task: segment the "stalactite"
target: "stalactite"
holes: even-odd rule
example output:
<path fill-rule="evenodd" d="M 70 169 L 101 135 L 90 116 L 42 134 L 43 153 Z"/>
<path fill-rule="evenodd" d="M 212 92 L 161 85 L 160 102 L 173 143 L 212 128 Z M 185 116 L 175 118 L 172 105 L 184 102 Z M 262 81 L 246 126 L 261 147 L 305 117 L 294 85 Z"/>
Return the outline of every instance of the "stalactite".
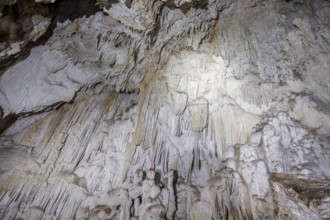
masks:
<path fill-rule="evenodd" d="M 8 0 L 0 3 L 0 39 L 6 38 L 6 42 L 0 42 L 0 65 L 5 67 L 0 72 L 0 131 L 0 219 L 267 219 L 330 219 L 329 186 L 330 171 L 329 62 L 329 2 L 322 0 L 309 1 L 177 0 L 97 0 L 97 5 L 92 1 L 61 0 L 15 1 Z M 15 38 L 22 23 L 26 25 L 23 36 Z M 8 9 L 23 6 L 13 18 Z M 23 16 L 22 9 L 31 7 Z M 3 30 L 8 23 L 11 29 Z"/>

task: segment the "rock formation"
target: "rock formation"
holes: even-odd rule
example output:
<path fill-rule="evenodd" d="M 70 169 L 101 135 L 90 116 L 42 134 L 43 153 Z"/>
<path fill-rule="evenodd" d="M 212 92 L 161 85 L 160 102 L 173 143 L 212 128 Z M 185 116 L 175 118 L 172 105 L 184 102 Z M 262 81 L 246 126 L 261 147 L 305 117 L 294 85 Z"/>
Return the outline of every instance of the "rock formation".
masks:
<path fill-rule="evenodd" d="M 117 0 L 6 0 L 0 2 L 0 111 L 0 219 L 190 219 L 194 220 L 209 219 L 330 219 L 330 2 L 325 0 Z"/>

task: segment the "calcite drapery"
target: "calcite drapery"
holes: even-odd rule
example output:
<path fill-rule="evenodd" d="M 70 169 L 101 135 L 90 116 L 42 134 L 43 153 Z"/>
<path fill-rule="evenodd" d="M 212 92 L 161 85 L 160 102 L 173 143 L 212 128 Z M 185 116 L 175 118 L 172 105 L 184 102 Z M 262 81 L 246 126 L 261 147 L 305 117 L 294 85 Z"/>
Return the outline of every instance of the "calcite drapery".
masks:
<path fill-rule="evenodd" d="M 330 37 L 330 4 L 327 0 L 304 1 L 243 1 L 237 0 L 183 1 L 135 0 L 131 1 L 100 1 L 103 11 L 91 16 L 58 23 L 53 34 L 45 44 L 33 48 L 29 56 L 4 72 L 0 80 L 0 103 L 5 117 L 14 113 L 19 119 L 1 135 L 0 215 L 2 219 L 304 219 L 330 219 L 329 187 L 330 147 L 329 85 Z M 302 187 L 302 182 L 311 187 Z"/>

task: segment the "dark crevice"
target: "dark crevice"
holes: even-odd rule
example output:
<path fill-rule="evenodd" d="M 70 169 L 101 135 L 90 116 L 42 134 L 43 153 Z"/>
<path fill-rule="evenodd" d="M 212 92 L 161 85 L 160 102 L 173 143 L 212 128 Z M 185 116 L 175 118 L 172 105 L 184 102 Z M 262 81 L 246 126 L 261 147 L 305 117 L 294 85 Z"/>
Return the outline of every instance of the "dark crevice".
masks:
<path fill-rule="evenodd" d="M 95 14 L 97 12 L 101 10 L 96 4 L 96 0 L 57 0 L 54 4 L 49 4 L 48 8 L 50 13 L 54 19 L 53 21 L 56 25 L 57 22 L 61 22 L 61 23 L 67 20 L 71 20 L 72 21 L 80 17 L 84 16 L 88 17 Z"/>
<path fill-rule="evenodd" d="M 8 115 L 2 119 L 0 119 L 0 134 L 1 134 L 11 126 L 18 118 L 19 117 L 15 114 L 10 114 Z"/>
<path fill-rule="evenodd" d="M 0 28 L 0 42 L 15 42 L 23 40 L 25 34 L 33 29 L 33 24 L 31 20 L 32 16 L 36 14 L 41 15 L 45 17 L 49 17 L 48 7 L 44 4 L 40 4 L 36 3 L 32 0 L 21 0 L 14 4 L 1 7 Z"/>
<path fill-rule="evenodd" d="M 112 6 L 114 4 L 119 3 L 119 0 L 98 0 L 98 5 L 102 8 L 106 8 L 108 11 Z"/>
<path fill-rule="evenodd" d="M 164 8 L 164 6 L 163 4 L 160 8 L 159 13 L 156 18 L 155 26 L 153 30 L 150 33 L 150 44 L 152 48 L 156 42 L 156 40 L 161 28 L 161 18 L 162 12 Z"/>
<path fill-rule="evenodd" d="M 179 6 L 179 7 L 175 5 L 174 1 L 170 1 L 172 0 L 168 1 L 165 1 L 164 3 L 168 8 L 173 9 L 180 9 L 185 15 L 190 9 L 194 8 L 207 9 L 208 3 L 208 1 L 205 1 L 193 0 L 190 2 L 186 2 Z"/>

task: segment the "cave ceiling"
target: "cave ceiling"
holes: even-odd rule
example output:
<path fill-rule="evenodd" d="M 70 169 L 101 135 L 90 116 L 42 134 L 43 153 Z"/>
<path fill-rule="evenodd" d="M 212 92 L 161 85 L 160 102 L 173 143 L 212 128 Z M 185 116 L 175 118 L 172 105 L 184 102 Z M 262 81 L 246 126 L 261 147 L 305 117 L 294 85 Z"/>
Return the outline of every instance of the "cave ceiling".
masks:
<path fill-rule="evenodd" d="M 85 0 L 1 0 L 0 7 L 0 219 L 191 219 L 195 220 L 208 219 L 222 220 L 227 219 L 330 219 L 330 0 Z"/>

